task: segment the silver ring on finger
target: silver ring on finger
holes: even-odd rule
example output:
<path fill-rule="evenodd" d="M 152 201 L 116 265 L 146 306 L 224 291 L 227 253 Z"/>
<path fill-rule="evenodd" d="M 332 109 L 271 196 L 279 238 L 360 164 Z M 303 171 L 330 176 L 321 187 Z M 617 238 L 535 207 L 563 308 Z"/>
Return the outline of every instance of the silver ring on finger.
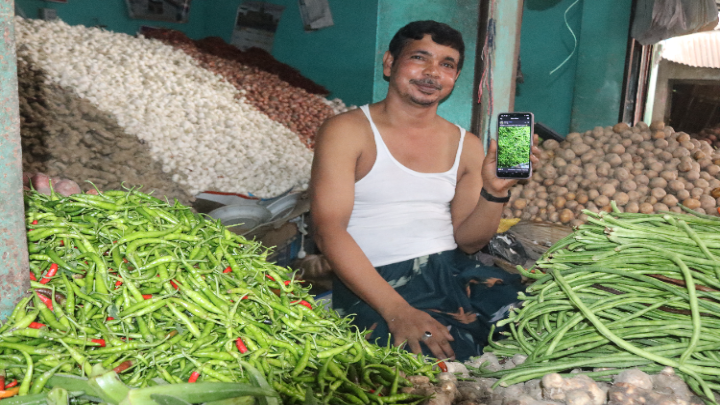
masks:
<path fill-rule="evenodd" d="M 423 342 L 427 340 L 432 337 L 432 333 L 429 331 L 425 331 L 425 332 L 421 339 Z"/>

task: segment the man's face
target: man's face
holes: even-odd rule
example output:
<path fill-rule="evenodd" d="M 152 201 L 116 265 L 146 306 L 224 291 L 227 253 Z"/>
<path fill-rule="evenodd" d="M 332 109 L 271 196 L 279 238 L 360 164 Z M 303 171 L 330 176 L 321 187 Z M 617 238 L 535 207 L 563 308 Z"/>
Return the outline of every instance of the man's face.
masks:
<path fill-rule="evenodd" d="M 390 78 L 390 86 L 403 98 L 418 106 L 427 107 L 435 105 L 449 95 L 459 74 L 457 67 L 460 56 L 459 52 L 451 47 L 437 44 L 432 40 L 430 35 L 426 35 L 420 40 L 413 40 L 407 44 L 395 61 L 387 51 L 384 58 L 384 74 Z"/>

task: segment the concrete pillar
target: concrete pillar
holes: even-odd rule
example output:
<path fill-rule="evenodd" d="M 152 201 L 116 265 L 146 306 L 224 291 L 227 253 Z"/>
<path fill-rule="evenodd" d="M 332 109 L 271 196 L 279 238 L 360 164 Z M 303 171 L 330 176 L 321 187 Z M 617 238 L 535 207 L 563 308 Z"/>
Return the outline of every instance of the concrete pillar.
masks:
<path fill-rule="evenodd" d="M 20 140 L 18 94 L 16 55 L 14 31 L 14 0 L 0 0 L 0 34 L 3 38 L 0 42 L 0 321 L 7 319 L 17 302 L 29 287 L 28 258 L 24 220 L 24 211 L 22 191 L 22 156 Z"/>

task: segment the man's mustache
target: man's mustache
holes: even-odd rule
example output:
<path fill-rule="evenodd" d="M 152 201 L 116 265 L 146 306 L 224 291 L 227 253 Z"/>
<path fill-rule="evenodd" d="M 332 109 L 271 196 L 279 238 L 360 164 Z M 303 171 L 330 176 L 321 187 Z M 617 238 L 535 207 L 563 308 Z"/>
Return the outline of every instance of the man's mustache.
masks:
<path fill-rule="evenodd" d="M 441 90 L 442 86 L 440 85 L 435 81 L 431 79 L 425 79 L 417 80 L 414 79 L 410 80 L 410 83 L 415 84 L 419 84 L 425 86 L 430 86 L 436 89 L 437 90 Z"/>

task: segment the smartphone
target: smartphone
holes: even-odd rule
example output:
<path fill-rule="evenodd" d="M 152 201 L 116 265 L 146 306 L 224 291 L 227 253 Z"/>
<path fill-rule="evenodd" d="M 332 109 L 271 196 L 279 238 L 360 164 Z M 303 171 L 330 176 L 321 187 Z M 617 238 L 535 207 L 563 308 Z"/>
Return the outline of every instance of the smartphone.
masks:
<path fill-rule="evenodd" d="M 515 113 L 499 113 L 498 118 L 497 143 L 497 163 L 496 174 L 498 178 L 521 179 L 531 178 L 532 174 L 532 166 L 530 158 L 532 153 L 534 118 L 533 114 L 528 112 L 519 112 Z"/>

